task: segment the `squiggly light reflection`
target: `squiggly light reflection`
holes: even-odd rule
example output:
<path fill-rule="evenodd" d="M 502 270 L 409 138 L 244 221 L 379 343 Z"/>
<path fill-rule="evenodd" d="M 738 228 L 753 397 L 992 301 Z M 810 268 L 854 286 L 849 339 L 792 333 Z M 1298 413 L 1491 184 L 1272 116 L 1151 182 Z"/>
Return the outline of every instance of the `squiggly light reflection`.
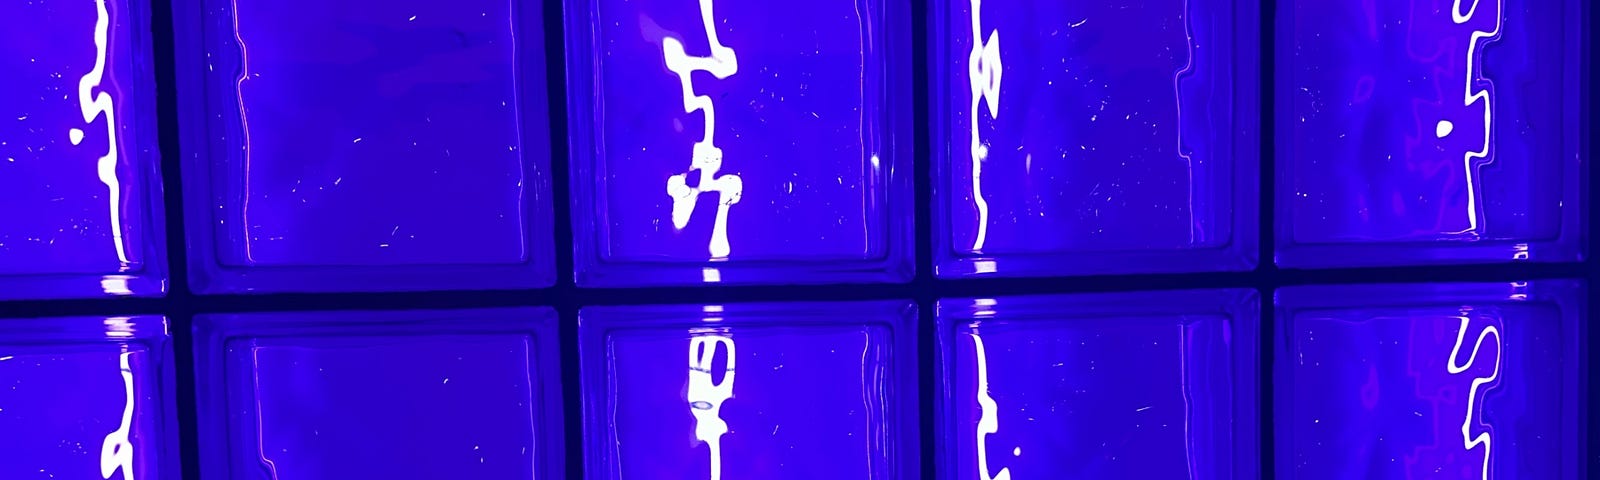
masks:
<path fill-rule="evenodd" d="M 133 375 L 130 363 L 131 352 L 124 351 L 119 355 L 120 373 L 124 385 L 125 401 L 118 429 L 108 434 L 103 441 L 100 459 L 100 467 L 102 478 L 109 480 L 120 468 L 123 479 L 130 480 L 136 478 L 134 471 L 134 449 L 129 437 L 132 429 L 135 401 Z"/>
<path fill-rule="evenodd" d="M 1493 385 L 1498 381 L 1503 351 L 1503 344 L 1499 328 L 1495 325 L 1485 326 L 1478 334 L 1465 364 L 1461 364 L 1458 359 L 1469 327 L 1470 317 L 1466 315 L 1458 317 L 1460 323 L 1456 340 L 1447 365 L 1447 371 L 1452 375 L 1460 374 L 1468 370 L 1476 363 L 1479 354 L 1489 336 L 1493 336 L 1493 344 L 1495 351 L 1493 372 L 1487 377 L 1475 377 L 1468 392 L 1468 401 L 1464 419 L 1461 428 L 1464 449 L 1471 451 L 1479 445 L 1483 445 L 1482 480 L 1490 479 L 1490 468 L 1492 457 L 1492 435 L 1487 431 L 1473 435 L 1471 431 L 1473 419 L 1482 408 L 1482 395 L 1486 390 L 1485 385 Z"/>
<path fill-rule="evenodd" d="M 974 343 L 976 363 L 977 383 L 977 400 L 981 411 L 976 432 L 976 440 L 977 462 L 980 476 L 985 480 L 1010 480 L 1011 476 L 1008 468 L 1002 468 L 991 476 L 987 458 L 987 436 L 998 432 L 998 407 L 996 402 L 989 393 L 987 359 L 986 351 L 981 337 L 975 333 L 971 337 Z"/>
<path fill-rule="evenodd" d="M 1467 182 L 1467 210 L 1469 225 L 1468 231 L 1456 233 L 1481 234 L 1480 218 L 1484 216 L 1478 199 L 1481 188 L 1477 173 L 1479 168 L 1493 162 L 1488 156 L 1491 142 L 1493 125 L 1491 102 L 1492 83 L 1486 88 L 1475 91 L 1474 84 L 1476 79 L 1475 71 L 1482 61 L 1480 47 L 1499 38 L 1502 21 L 1503 0 L 1495 0 L 1494 29 L 1489 31 L 1474 30 L 1470 35 L 1466 55 L 1466 71 L 1463 104 L 1470 107 L 1481 100 L 1484 131 L 1480 150 L 1464 152 L 1463 161 Z M 1453 0 L 1452 19 L 1456 24 L 1466 23 L 1476 15 L 1480 0 L 1472 0 L 1467 12 L 1461 12 L 1462 0 Z M 1436 127 L 1436 136 L 1442 138 L 1453 131 L 1453 126 L 1448 120 L 1441 120 Z"/>
<path fill-rule="evenodd" d="M 689 367 L 689 378 L 686 396 L 695 420 L 695 439 L 707 443 L 710 453 L 710 480 L 720 480 L 722 467 L 720 437 L 728 432 L 728 424 L 720 416 L 720 409 L 723 403 L 733 397 L 735 366 L 735 346 L 732 338 L 722 334 L 705 334 L 691 338 L 688 351 Z M 727 360 L 721 383 L 716 383 L 712 371 L 718 348 L 725 348 Z"/>
<path fill-rule="evenodd" d="M 992 31 L 986 43 L 981 36 L 981 0 L 971 0 L 971 17 L 973 48 L 969 56 L 968 72 L 971 90 L 971 101 L 969 115 L 970 134 L 971 178 L 974 202 L 978 215 L 978 229 L 972 250 L 981 252 L 986 242 L 988 219 L 988 204 L 982 193 L 981 182 L 982 162 L 987 159 L 988 149 L 981 141 L 978 125 L 978 111 L 980 103 L 985 103 L 992 119 L 998 117 L 1000 86 L 1002 70 L 999 46 L 998 30 Z"/>
<path fill-rule="evenodd" d="M 107 149 L 105 154 L 99 157 L 96 168 L 99 180 L 108 188 L 109 215 L 115 251 L 122 268 L 127 269 L 131 264 L 125 245 L 122 226 L 121 203 L 122 188 L 116 170 L 119 160 L 117 130 L 113 99 L 106 90 L 94 91 L 101 86 L 107 66 L 110 20 L 105 0 L 96 0 L 96 21 L 93 36 L 96 51 L 95 66 L 79 79 L 78 98 L 83 121 L 90 124 L 103 115 L 105 119 L 105 129 L 107 140 Z M 79 145 L 84 139 L 85 131 L 73 127 L 69 132 L 69 139 L 73 145 Z"/>
<path fill-rule="evenodd" d="M 712 258 L 725 258 L 732 252 L 727 233 L 727 218 L 731 205 L 739 202 L 742 195 L 742 179 L 736 175 L 717 175 L 723 163 L 723 152 L 714 144 L 715 114 L 714 106 L 709 96 L 695 94 L 692 79 L 693 71 L 706 71 L 718 79 L 724 79 L 738 72 L 738 65 L 734 50 L 721 44 L 713 24 L 713 0 L 699 0 L 701 19 L 710 47 L 711 57 L 691 57 L 686 54 L 681 40 L 671 37 L 663 38 L 663 52 L 668 69 L 678 76 L 681 84 L 685 113 L 702 111 L 704 116 L 704 134 L 702 140 L 694 144 L 689 172 L 670 176 L 667 182 L 667 194 L 673 198 L 672 219 L 675 228 L 681 230 L 687 226 L 700 193 L 715 192 L 721 194 L 708 250 Z M 688 175 L 697 171 L 699 176 L 697 188 L 688 186 Z"/>

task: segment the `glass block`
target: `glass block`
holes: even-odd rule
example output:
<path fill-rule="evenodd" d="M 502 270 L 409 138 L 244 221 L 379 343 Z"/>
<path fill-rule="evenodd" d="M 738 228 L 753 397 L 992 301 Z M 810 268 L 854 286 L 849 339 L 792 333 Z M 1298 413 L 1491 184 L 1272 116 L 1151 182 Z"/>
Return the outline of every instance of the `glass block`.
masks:
<path fill-rule="evenodd" d="M 1044 0 L 935 1 L 933 84 L 935 158 L 935 259 L 939 277 L 987 275 L 1019 276 L 1241 270 L 1254 268 L 1257 252 L 1260 45 L 1257 1 L 1197 0 L 1064 2 Z"/>
<path fill-rule="evenodd" d="M 1288 288 L 1279 291 L 1274 378 L 1277 477 L 1298 479 L 1529 478 L 1568 480 L 1586 478 L 1582 451 L 1586 430 L 1579 420 L 1588 403 L 1582 376 L 1586 362 L 1579 320 L 1585 318 L 1581 284 L 1572 280 L 1503 284 L 1387 285 Z"/>
<path fill-rule="evenodd" d="M 563 419 L 556 317 L 548 307 L 482 310 L 255 314 L 204 316 L 197 318 L 197 360 L 202 474 L 207 478 L 239 480 L 382 478 L 483 478 L 531 480 L 564 478 Z"/>
<path fill-rule="evenodd" d="M 151 70 L 149 9 L 145 0 L 97 0 L 74 2 L 3 2 L 0 6 L 0 106 L 0 300 L 165 294 L 166 282 L 159 159 L 155 130 L 154 86 Z"/>
<path fill-rule="evenodd" d="M 0 433 L 0 479 L 79 479 L 174 480 L 181 478 L 179 469 L 172 351 L 165 320 L 157 316 L 0 319 Z"/>
<path fill-rule="evenodd" d="M 865 303 L 777 304 L 585 308 L 580 314 L 586 477 L 591 479 L 655 478 L 752 478 L 775 479 L 848 478 L 879 480 L 918 478 L 915 307 L 907 302 Z"/>
<path fill-rule="evenodd" d="M 541 13 L 536 5 L 490 0 L 451 1 L 177 0 L 174 6 L 184 150 L 185 195 L 194 289 L 204 293 L 372 291 L 545 287 L 554 284 L 548 114 Z"/>
<path fill-rule="evenodd" d="M 1251 289 L 941 300 L 938 305 L 939 378 L 937 457 L 942 479 L 1065 478 L 1129 478 L 1252 479 L 1259 477 L 1258 295 Z"/>
<path fill-rule="evenodd" d="M 1472 2 L 1469 10 L 1443 2 L 1370 2 L 1289 0 L 1279 9 L 1277 79 L 1277 262 L 1285 267 L 1338 267 L 1514 261 L 1568 261 L 1582 257 L 1580 165 L 1585 159 L 1578 132 L 1585 131 L 1580 89 L 1585 40 L 1581 0 Z"/>
<path fill-rule="evenodd" d="M 903 282 L 912 276 L 912 163 L 909 10 L 901 0 L 821 0 L 805 2 L 716 2 L 712 0 L 567 0 L 569 118 L 572 132 L 575 252 L 578 284 L 592 286 L 739 283 Z"/>

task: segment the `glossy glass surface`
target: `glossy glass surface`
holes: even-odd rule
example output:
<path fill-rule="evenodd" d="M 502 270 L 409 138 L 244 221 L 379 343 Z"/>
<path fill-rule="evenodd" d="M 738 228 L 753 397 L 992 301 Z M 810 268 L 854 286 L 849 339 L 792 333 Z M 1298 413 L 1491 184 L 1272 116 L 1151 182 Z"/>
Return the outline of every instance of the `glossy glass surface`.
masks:
<path fill-rule="evenodd" d="M 111 295 L 159 295 L 165 290 L 159 173 L 154 131 L 153 90 L 149 72 L 148 13 L 142 0 L 98 0 L 74 2 L 5 2 L 0 5 L 0 109 L 0 299 L 106 296 Z"/>
<path fill-rule="evenodd" d="M 241 479 L 455 478 L 562 479 L 561 410 L 554 313 L 541 309 L 389 313 L 263 314 L 200 318 L 199 326 L 204 343 L 201 358 L 203 468 L 208 478 Z"/>
<path fill-rule="evenodd" d="M 581 325 L 588 477 L 600 479 L 647 478 L 753 478 L 786 479 L 835 478 L 888 479 L 917 478 L 913 307 L 902 303 L 808 305 L 804 304 L 584 309 Z"/>
<path fill-rule="evenodd" d="M 1386 286 L 1283 289 L 1278 301 L 1283 323 L 1276 343 L 1277 472 L 1280 478 L 1317 479 L 1530 478 L 1553 479 L 1586 479 L 1581 451 L 1583 426 L 1578 420 L 1587 393 L 1578 382 L 1583 358 L 1577 320 L 1583 317 L 1581 291 L 1573 281 L 1502 285 Z"/>
<path fill-rule="evenodd" d="M 1252 291 L 1194 292 L 940 300 L 939 337 L 941 351 L 940 465 L 943 479 L 1062 478 L 1149 478 L 1247 479 L 1258 477 L 1256 414 L 1256 329 L 1259 302 Z"/>
<path fill-rule="evenodd" d="M 184 59 L 180 73 L 204 92 L 188 96 L 187 125 L 193 128 L 189 146 L 205 154 L 187 158 L 185 170 L 193 175 L 190 219 L 200 249 L 196 285 L 202 291 L 314 291 L 525 287 L 551 284 L 549 160 L 540 18 L 505 0 L 324 2 L 320 1 L 185 0 L 187 7 L 206 13 L 180 12 L 181 43 L 196 56 Z"/>
<path fill-rule="evenodd" d="M 15 479 L 54 478 L 81 479 L 166 480 L 181 478 L 176 462 L 176 426 L 173 422 L 172 356 L 164 319 L 157 317 L 0 319 L 0 433 L 0 478 Z"/>
<path fill-rule="evenodd" d="M 575 206 L 581 284 L 806 282 L 903 280 L 909 277 L 910 176 L 910 134 L 896 131 L 910 85 L 902 70 L 910 59 L 889 57 L 896 46 L 904 45 L 900 2 L 893 0 L 825 0 L 809 2 L 716 2 L 708 0 L 569 0 L 571 79 Z"/>
<path fill-rule="evenodd" d="M 1292 0 L 1281 6 L 1278 72 L 1279 262 L 1289 267 L 1342 266 L 1509 260 L 1564 261 L 1580 257 L 1579 222 L 1580 106 L 1582 24 L 1581 1 L 1493 0 L 1453 6 L 1449 1 L 1339 2 Z"/>
<path fill-rule="evenodd" d="M 1254 2 L 1195 0 L 1065 2 L 1042 0 L 944 0 L 936 33 L 936 104 L 939 110 L 940 169 L 936 184 L 940 212 L 939 273 L 942 277 L 981 274 L 1021 275 L 1246 269 L 1253 266 L 1257 188 L 1254 131 L 1257 115 L 1258 39 L 1240 27 L 1254 25 Z"/>

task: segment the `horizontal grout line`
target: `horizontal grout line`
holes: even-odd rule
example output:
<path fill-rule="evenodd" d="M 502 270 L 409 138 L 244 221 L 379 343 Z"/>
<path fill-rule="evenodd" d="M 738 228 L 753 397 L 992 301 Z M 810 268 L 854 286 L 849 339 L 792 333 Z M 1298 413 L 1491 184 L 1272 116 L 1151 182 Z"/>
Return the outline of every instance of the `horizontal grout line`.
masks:
<path fill-rule="evenodd" d="M 521 290 L 206 295 L 160 298 L 119 298 L 21 301 L 0 302 L 0 317 L 18 317 L 307 311 L 318 310 L 389 310 L 556 306 L 680 304 L 876 300 L 931 300 L 939 298 L 1220 288 L 1254 288 L 1265 290 L 1286 286 L 1363 283 L 1422 283 L 1495 282 L 1594 277 L 1597 269 L 1588 263 L 1517 264 L 1291 270 L 1264 269 L 1255 271 L 1027 278 L 934 279 L 902 284 L 816 285 L 707 285 L 605 289 L 564 286 L 543 289 Z"/>

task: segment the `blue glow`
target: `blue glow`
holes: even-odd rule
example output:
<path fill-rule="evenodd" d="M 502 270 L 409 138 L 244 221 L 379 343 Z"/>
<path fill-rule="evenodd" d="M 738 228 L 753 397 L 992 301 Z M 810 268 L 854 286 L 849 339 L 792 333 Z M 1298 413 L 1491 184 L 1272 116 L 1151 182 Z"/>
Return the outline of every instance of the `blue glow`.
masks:
<path fill-rule="evenodd" d="M 153 88 L 146 65 L 151 61 L 147 46 L 136 32 L 149 29 L 142 1 L 97 0 L 78 2 L 7 2 L 0 6 L 0 71 L 6 72 L 0 88 L 0 204 L 5 211 L 0 217 L 0 300 L 117 295 L 159 295 L 165 291 L 165 282 L 158 160 L 155 150 Z"/>
<path fill-rule="evenodd" d="M 187 207 L 196 250 L 195 289 L 210 292 L 339 291 L 535 287 L 553 283 L 543 62 L 521 60 L 525 51 L 542 51 L 538 23 L 526 22 L 511 2 L 496 0 L 439 3 L 417 0 L 328 4 L 321 1 L 185 0 L 186 7 L 207 13 L 178 20 L 183 25 L 209 24 L 203 36 L 180 38 L 181 76 L 207 95 L 185 95 L 188 148 L 208 153 L 185 158 Z"/>
<path fill-rule="evenodd" d="M 810 304 L 591 308 L 583 310 L 581 327 L 588 476 L 597 479 L 652 477 L 673 471 L 676 478 L 719 479 L 760 478 L 782 479 L 857 478 L 876 480 L 916 478 L 915 392 L 913 310 L 903 303 Z"/>
<path fill-rule="evenodd" d="M 209 478 L 456 478 L 563 479 L 560 390 L 553 311 L 546 309 L 268 314 L 199 317 L 201 402 L 202 468 Z"/>
<path fill-rule="evenodd" d="M 1536 282 L 1511 284 L 1306 287 L 1283 289 L 1279 296 L 1280 339 L 1276 353 L 1277 476 L 1312 479 L 1405 479 L 1427 477 L 1577 479 L 1583 428 L 1579 422 L 1582 343 L 1576 321 L 1585 318 L 1576 300 L 1582 289 L 1574 282 Z"/>

